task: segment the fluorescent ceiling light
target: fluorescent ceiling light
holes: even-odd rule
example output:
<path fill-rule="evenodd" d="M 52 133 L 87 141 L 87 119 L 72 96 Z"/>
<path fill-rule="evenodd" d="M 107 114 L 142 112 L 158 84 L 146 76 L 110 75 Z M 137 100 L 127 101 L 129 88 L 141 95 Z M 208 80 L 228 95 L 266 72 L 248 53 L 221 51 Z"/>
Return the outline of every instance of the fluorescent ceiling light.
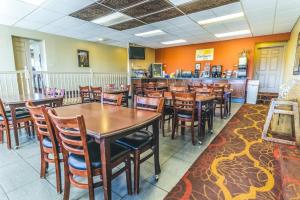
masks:
<path fill-rule="evenodd" d="M 173 44 L 182 43 L 186 42 L 186 40 L 180 39 L 179 40 L 175 40 L 171 41 L 161 42 L 161 43 L 166 45 Z"/>
<path fill-rule="evenodd" d="M 120 23 L 127 21 L 131 19 L 132 19 L 132 18 L 126 15 L 119 12 L 115 12 L 115 13 L 110 14 L 103 17 L 98 18 L 91 21 L 91 22 L 105 26 L 109 26 Z"/>
<path fill-rule="evenodd" d="M 203 25 L 212 23 L 221 22 L 219 21 L 224 21 L 232 19 L 239 18 L 244 16 L 244 13 L 242 12 L 238 12 L 240 13 L 236 13 L 222 16 L 208 19 L 199 21 L 197 22 L 201 25 Z"/>
<path fill-rule="evenodd" d="M 146 32 L 140 33 L 135 34 L 135 36 L 144 37 L 150 37 L 160 35 L 167 34 L 161 30 L 157 30 L 159 29 L 150 31 Z"/>
<path fill-rule="evenodd" d="M 226 37 L 241 35 L 250 34 L 251 32 L 251 31 L 247 29 L 248 30 L 243 30 L 231 32 L 216 34 L 214 35 L 219 38 Z"/>
<path fill-rule="evenodd" d="M 30 4 L 37 5 L 38 6 L 42 4 L 45 0 L 20 0 L 22 1 Z"/>
<path fill-rule="evenodd" d="M 194 0 L 169 0 L 176 6 L 180 5 L 190 2 Z"/>
<path fill-rule="evenodd" d="M 103 41 L 103 38 L 98 38 L 98 41 Z"/>

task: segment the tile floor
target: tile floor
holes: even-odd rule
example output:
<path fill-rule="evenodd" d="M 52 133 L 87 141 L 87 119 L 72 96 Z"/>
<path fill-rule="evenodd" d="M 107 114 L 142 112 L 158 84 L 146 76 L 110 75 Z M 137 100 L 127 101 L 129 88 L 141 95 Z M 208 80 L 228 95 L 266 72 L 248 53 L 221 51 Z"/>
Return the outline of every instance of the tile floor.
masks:
<path fill-rule="evenodd" d="M 188 129 L 185 136 L 178 135 L 175 140 L 171 140 L 170 135 L 170 130 L 166 131 L 166 137 L 160 137 L 160 154 L 161 172 L 159 181 L 157 183 L 154 178 L 154 173 L 153 158 L 142 164 L 141 169 L 141 175 L 140 194 L 131 196 L 127 195 L 125 174 L 124 173 L 113 181 L 113 193 L 112 195 L 114 200 L 127 199 L 159 200 L 164 198 L 169 191 L 173 188 L 200 154 L 204 151 L 209 144 L 228 122 L 229 118 L 221 120 L 217 115 L 214 120 L 214 134 L 207 134 L 205 141 L 202 145 L 198 144 L 194 146 L 191 144 L 191 140 Z M 55 172 L 52 164 L 50 165 L 48 174 L 46 179 L 40 179 L 39 173 L 40 169 L 40 162 L 39 145 L 36 139 L 28 138 L 25 134 L 21 134 L 20 139 L 22 146 L 18 149 L 8 151 L 5 144 L 0 144 L 0 200 L 36 200 L 40 199 L 47 200 L 51 200 L 62 199 L 63 195 L 56 193 L 55 184 Z M 88 191 L 82 190 L 71 187 L 71 195 L 70 199 L 88 199 Z M 97 188 L 95 192 L 96 199 L 103 199 L 103 193 L 102 188 Z M 232 115 L 237 112 L 241 105 L 234 103 L 232 107 Z M 169 129 L 166 124 L 166 129 Z"/>

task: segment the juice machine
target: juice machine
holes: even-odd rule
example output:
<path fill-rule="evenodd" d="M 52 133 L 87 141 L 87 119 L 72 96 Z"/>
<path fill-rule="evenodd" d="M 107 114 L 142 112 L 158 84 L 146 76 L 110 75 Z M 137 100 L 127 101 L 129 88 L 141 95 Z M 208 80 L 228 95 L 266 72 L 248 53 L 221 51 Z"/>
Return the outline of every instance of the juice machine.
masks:
<path fill-rule="evenodd" d="M 212 71 L 211 74 L 212 72 L 212 77 L 215 78 L 221 78 L 222 76 L 222 65 L 214 65 L 216 66 L 212 66 Z"/>

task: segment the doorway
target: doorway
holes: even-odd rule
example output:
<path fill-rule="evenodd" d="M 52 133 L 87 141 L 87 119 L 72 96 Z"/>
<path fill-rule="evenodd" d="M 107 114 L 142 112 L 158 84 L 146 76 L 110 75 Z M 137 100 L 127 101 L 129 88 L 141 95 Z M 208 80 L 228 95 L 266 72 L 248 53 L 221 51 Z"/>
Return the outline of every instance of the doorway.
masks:
<path fill-rule="evenodd" d="M 260 83 L 259 88 L 259 92 L 268 93 L 279 93 L 279 88 L 282 82 L 283 76 L 285 48 L 286 43 L 273 43 L 271 44 L 265 43 L 256 45 L 255 56 L 255 79 L 259 80 Z"/>
<path fill-rule="evenodd" d="M 16 71 L 24 71 L 22 70 L 28 71 L 30 76 L 30 80 L 33 82 L 27 86 L 22 79 L 18 78 L 18 82 L 20 91 L 26 91 L 26 89 L 36 92 L 42 92 L 44 81 L 40 73 L 39 72 L 47 70 L 45 57 L 44 42 L 40 40 L 38 40 L 13 36 L 12 39 L 13 46 L 14 56 Z"/>

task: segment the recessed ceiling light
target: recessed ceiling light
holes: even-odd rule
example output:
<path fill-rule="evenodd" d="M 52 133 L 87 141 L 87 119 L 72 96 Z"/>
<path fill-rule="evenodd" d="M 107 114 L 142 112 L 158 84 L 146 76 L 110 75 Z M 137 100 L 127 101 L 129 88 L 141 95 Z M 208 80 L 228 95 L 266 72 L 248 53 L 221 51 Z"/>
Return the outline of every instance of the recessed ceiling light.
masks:
<path fill-rule="evenodd" d="M 167 34 L 161 30 L 157 30 L 159 29 L 150 31 L 146 32 L 140 33 L 135 34 L 135 36 L 144 37 L 150 37 L 160 35 Z"/>
<path fill-rule="evenodd" d="M 45 0 L 20 0 L 22 1 L 30 4 L 37 5 L 38 6 L 42 4 Z"/>
<path fill-rule="evenodd" d="M 208 19 L 199 21 L 197 22 L 201 25 L 203 25 L 212 23 L 221 22 L 219 21 L 224 21 L 232 19 L 239 18 L 244 16 L 244 13 L 242 12 L 238 12 L 240 13 L 236 13 L 222 16 Z"/>
<path fill-rule="evenodd" d="M 226 37 L 241 35 L 249 34 L 252 32 L 248 29 L 244 30 L 243 30 L 231 32 L 216 34 L 214 35 L 219 38 Z"/>
<path fill-rule="evenodd" d="M 161 43 L 166 45 L 173 44 L 182 43 L 186 42 L 186 40 L 180 39 L 179 40 L 175 40 L 171 41 L 161 42 Z"/>
<path fill-rule="evenodd" d="M 120 23 L 127 21 L 131 19 L 132 19 L 132 18 L 126 15 L 119 12 L 116 12 L 111 14 L 92 20 L 91 22 L 105 26 L 109 26 Z"/>

